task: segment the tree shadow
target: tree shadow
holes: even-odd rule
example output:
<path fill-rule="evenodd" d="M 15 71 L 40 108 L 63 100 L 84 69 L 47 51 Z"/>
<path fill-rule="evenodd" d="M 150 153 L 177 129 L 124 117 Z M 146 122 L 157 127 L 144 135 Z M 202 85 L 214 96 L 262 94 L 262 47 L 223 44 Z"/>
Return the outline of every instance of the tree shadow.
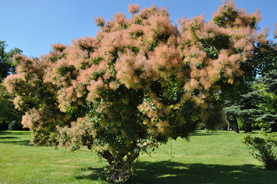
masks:
<path fill-rule="evenodd" d="M 190 136 L 204 136 L 219 135 L 226 135 L 226 133 L 232 134 L 233 133 L 237 134 L 232 130 L 209 130 L 207 131 L 197 131 L 193 133 L 190 134 Z M 246 133 L 242 130 L 240 130 L 240 133 L 237 133 L 239 134 L 243 134 L 241 135 L 246 134 L 244 135 L 249 134 L 259 134 L 261 133 L 260 130 L 253 130 L 252 132 L 248 132 Z"/>
<path fill-rule="evenodd" d="M 221 183 L 228 184 L 239 183 L 258 184 L 262 183 L 273 184 L 277 184 L 277 172 L 270 171 L 266 171 L 261 168 L 254 165 L 244 165 L 232 166 L 224 165 L 202 164 L 198 163 L 194 164 L 187 164 L 176 162 L 162 161 L 160 162 L 139 162 L 135 163 L 135 174 L 132 179 L 129 183 L 138 184 L 151 184 L 155 183 L 168 184 L 178 184 L 189 183 L 198 184 L 202 183 L 223 184 Z M 90 167 L 81 170 L 85 172 L 82 176 L 76 176 L 77 179 L 101 180 L 105 180 L 106 177 L 103 168 L 94 168 Z"/>
<path fill-rule="evenodd" d="M 277 173 L 265 171 L 258 167 L 253 165 L 241 165 L 235 166 L 223 165 L 203 164 L 199 163 L 191 164 L 185 164 L 177 162 L 161 161 L 163 162 L 138 162 L 136 165 L 137 170 L 133 180 L 134 183 L 145 183 L 143 184 L 152 183 L 174 184 L 189 183 L 212 183 L 216 184 L 229 183 L 268 183 L 277 183 Z"/>
<path fill-rule="evenodd" d="M 0 141 L 0 143 L 9 144 L 14 144 L 24 146 L 34 146 L 28 143 L 31 141 L 27 140 L 20 140 L 18 141 Z"/>
<path fill-rule="evenodd" d="M 8 136 L 2 137 L 4 136 L 0 136 L 0 140 L 3 139 L 17 139 L 17 137 L 12 137 Z"/>
<path fill-rule="evenodd" d="M 0 136 L 3 135 L 30 135 L 30 132 L 28 131 L 0 131 Z"/>
<path fill-rule="evenodd" d="M 94 180 L 106 180 L 106 176 L 104 168 L 96 168 L 90 167 L 88 168 L 84 168 L 80 169 L 82 173 L 90 173 L 88 174 L 83 174 L 79 176 L 77 176 L 74 178 L 81 180 L 85 179 Z"/>
<path fill-rule="evenodd" d="M 10 134 L 12 132 L 0 131 L 0 135 Z"/>
<path fill-rule="evenodd" d="M 191 133 L 190 136 L 207 136 L 218 135 L 222 135 L 221 132 L 197 132 L 195 133 Z"/>
<path fill-rule="evenodd" d="M 23 139 L 19 136 L 26 135 L 30 135 L 30 132 L 22 131 L 23 132 L 19 131 L 1 131 L 0 134 L 0 143 L 5 144 L 15 144 L 25 146 L 33 146 L 28 143 L 31 142 L 27 139 Z"/>

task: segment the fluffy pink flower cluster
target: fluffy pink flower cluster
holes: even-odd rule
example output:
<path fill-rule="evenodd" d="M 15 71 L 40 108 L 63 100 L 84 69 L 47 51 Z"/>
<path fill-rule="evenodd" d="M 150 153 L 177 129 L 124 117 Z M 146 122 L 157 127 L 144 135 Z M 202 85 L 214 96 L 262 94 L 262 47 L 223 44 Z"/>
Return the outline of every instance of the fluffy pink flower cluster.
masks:
<path fill-rule="evenodd" d="M 277 21 L 275 24 L 274 35 L 274 37 L 277 38 Z"/>
<path fill-rule="evenodd" d="M 128 7 L 128 11 L 133 14 L 137 13 L 139 11 L 140 7 L 139 5 L 134 3 L 132 6 L 131 3 Z"/>

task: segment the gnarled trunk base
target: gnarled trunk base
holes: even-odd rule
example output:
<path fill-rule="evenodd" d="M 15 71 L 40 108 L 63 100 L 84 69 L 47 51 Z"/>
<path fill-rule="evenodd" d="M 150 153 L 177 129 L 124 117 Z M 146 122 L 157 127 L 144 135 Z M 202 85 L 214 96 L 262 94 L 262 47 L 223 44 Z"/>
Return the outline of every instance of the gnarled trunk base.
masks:
<path fill-rule="evenodd" d="M 132 165 L 128 165 L 127 163 L 123 163 L 119 162 L 121 163 L 116 163 L 108 166 L 108 172 L 109 178 L 108 182 L 111 183 L 125 182 L 129 180 L 132 174 L 131 169 L 132 169 Z"/>
<path fill-rule="evenodd" d="M 132 175 L 133 174 L 132 169 L 133 168 L 132 165 L 133 161 L 139 156 L 139 152 L 135 153 L 129 153 L 128 155 L 124 154 L 113 155 L 108 151 L 105 151 L 100 153 L 100 155 L 108 161 L 109 165 L 107 168 L 108 169 L 107 173 L 109 177 L 108 182 L 111 183 L 119 183 L 128 181 Z"/>

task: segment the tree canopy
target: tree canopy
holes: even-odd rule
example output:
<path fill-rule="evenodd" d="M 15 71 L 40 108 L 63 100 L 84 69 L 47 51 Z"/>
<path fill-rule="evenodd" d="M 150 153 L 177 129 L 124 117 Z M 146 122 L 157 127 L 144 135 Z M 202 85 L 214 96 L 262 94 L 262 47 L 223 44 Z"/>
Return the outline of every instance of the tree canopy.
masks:
<path fill-rule="evenodd" d="M 24 52 L 20 49 L 16 48 L 12 49 L 8 52 L 5 51 L 5 49 L 7 45 L 5 41 L 0 41 L 0 81 L 1 81 L 10 73 L 14 73 L 14 67 L 12 63 L 11 58 L 16 54 Z"/>
<path fill-rule="evenodd" d="M 257 110 L 256 120 L 260 125 L 260 127 L 264 127 L 267 131 L 271 131 L 276 132 L 277 130 L 277 69 L 276 69 L 267 73 L 263 76 L 257 79 L 253 85 L 253 90 L 258 94 L 258 98 L 260 98 L 260 103 L 257 104 L 257 105 L 256 112 Z"/>
<path fill-rule="evenodd" d="M 232 86 L 228 91 L 228 95 L 225 99 L 224 108 L 227 115 L 227 118 L 230 123 L 233 124 L 237 132 L 238 132 L 237 122 L 239 118 L 242 122 L 246 132 L 251 132 L 251 126 L 256 126 L 258 122 L 259 127 L 270 128 L 269 124 L 275 124 L 274 121 L 276 122 L 274 114 L 277 111 L 276 106 L 274 106 L 275 101 L 276 89 L 276 75 L 275 75 L 277 68 L 277 44 L 271 40 L 264 42 L 260 42 L 255 45 L 255 49 L 253 50 L 254 56 L 250 58 L 251 60 L 250 65 L 242 64 L 245 66 L 243 70 L 245 73 L 244 75 L 239 77 L 238 80 L 240 84 L 236 86 Z M 276 128 L 271 127 L 272 131 L 276 131 Z M 265 121 L 270 122 L 272 123 L 266 123 Z"/>

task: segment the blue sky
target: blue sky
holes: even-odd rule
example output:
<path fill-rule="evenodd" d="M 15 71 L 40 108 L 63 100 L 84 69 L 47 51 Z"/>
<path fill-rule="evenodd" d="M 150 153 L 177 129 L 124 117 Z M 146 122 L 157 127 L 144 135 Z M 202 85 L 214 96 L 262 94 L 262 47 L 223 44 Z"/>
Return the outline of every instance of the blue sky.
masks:
<path fill-rule="evenodd" d="M 222 5 L 221 0 L 0 0 L 1 15 L 0 32 L 0 40 L 4 40 L 8 45 L 7 50 L 17 47 L 23 50 L 25 55 L 34 57 L 38 57 L 43 54 L 47 54 L 51 49 L 51 44 L 58 43 L 67 44 L 71 44 L 71 40 L 81 37 L 88 36 L 95 36 L 98 29 L 94 24 L 94 18 L 100 15 L 109 20 L 116 13 L 122 12 L 129 17 L 128 9 L 128 5 L 134 3 L 139 4 L 141 8 L 148 7 L 155 3 L 159 7 L 163 6 L 167 8 L 171 16 L 171 20 L 175 23 L 177 19 L 181 19 L 183 15 L 189 18 L 205 13 L 205 19 L 210 20 L 213 12 L 217 10 L 218 5 Z M 259 8 L 262 15 L 262 20 L 259 25 L 262 29 L 269 25 L 270 31 L 269 39 L 273 38 L 274 25 L 277 20 L 277 15 L 276 10 L 277 4 L 277 0 L 235 0 L 236 5 L 240 8 L 245 8 L 249 14 Z"/>

